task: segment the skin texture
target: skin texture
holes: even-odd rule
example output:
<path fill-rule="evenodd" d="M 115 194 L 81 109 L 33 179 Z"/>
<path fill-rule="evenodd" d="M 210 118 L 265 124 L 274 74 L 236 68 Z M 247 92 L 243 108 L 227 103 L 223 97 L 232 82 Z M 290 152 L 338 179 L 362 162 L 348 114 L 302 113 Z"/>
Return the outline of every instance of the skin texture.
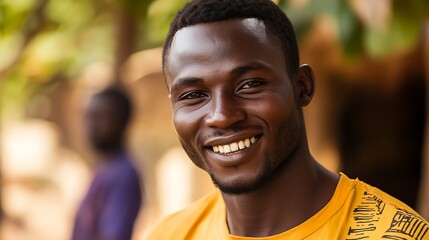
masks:
<path fill-rule="evenodd" d="M 314 80 L 311 68 L 306 65 L 299 68 L 293 76 L 288 76 L 284 54 L 276 38 L 268 34 L 263 23 L 255 19 L 234 19 L 219 22 L 195 25 L 179 30 L 174 37 L 168 59 L 166 72 L 173 112 L 173 122 L 183 147 L 195 164 L 207 172 L 222 192 L 227 210 L 227 222 L 231 233 L 235 235 L 254 237 L 268 236 L 285 231 L 301 223 L 319 211 L 331 198 L 339 177 L 330 173 L 314 161 L 308 149 L 302 111 L 302 107 L 310 103 L 314 90 Z M 230 154 L 215 153 L 212 146 L 231 144 L 254 136 L 258 140 L 249 147 Z"/>

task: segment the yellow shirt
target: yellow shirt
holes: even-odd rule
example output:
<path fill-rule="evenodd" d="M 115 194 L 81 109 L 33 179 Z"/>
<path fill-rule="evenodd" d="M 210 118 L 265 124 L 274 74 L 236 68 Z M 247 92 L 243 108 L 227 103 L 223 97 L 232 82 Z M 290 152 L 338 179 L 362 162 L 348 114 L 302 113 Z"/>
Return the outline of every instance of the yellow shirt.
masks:
<path fill-rule="evenodd" d="M 185 209 L 174 214 L 161 221 L 148 236 L 147 240 L 179 240 L 183 239 L 214 240 L 226 239 L 237 240 L 245 240 L 260 239 L 267 240 L 290 239 L 306 239 L 311 240 L 330 239 L 346 239 L 350 240 L 359 239 L 429 240 L 429 224 L 413 210 L 403 203 L 378 189 L 358 180 L 352 180 L 342 174 L 334 194 L 328 204 L 316 214 L 301 224 L 285 232 L 272 236 L 261 238 L 240 237 L 229 234 L 226 222 L 226 209 L 221 195 L 218 191 L 214 192 L 194 203 Z"/>

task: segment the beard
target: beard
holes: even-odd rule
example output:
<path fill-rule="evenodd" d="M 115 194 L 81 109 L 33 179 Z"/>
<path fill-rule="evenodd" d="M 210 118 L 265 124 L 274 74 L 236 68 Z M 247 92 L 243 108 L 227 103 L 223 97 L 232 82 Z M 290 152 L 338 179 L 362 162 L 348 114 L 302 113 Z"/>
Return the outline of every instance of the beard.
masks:
<path fill-rule="evenodd" d="M 268 183 L 272 182 L 288 165 L 291 161 L 291 157 L 296 149 L 300 139 L 301 128 L 298 115 L 299 114 L 297 109 L 292 116 L 286 120 L 276 132 L 275 142 L 276 144 L 273 150 L 268 149 L 263 156 L 261 168 L 258 175 L 250 181 L 243 179 L 237 179 L 231 182 L 224 182 L 216 176 L 215 172 L 206 164 L 201 156 L 197 154 L 197 151 L 186 144 L 180 139 L 180 143 L 187 154 L 196 166 L 204 170 L 209 174 L 214 185 L 223 193 L 231 195 L 239 195 L 253 192 L 259 189 Z"/>

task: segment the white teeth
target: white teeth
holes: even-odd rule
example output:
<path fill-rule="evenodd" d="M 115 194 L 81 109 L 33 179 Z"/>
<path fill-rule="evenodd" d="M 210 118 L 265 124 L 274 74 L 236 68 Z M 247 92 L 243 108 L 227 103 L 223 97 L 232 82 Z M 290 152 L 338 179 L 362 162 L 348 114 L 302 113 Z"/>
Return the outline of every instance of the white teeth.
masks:
<path fill-rule="evenodd" d="M 220 153 L 224 153 L 224 151 L 223 146 L 218 146 L 219 150 Z"/>
<path fill-rule="evenodd" d="M 213 146 L 212 148 L 214 153 L 221 153 L 226 154 L 240 150 L 250 147 L 251 145 L 257 141 L 256 137 L 251 137 L 250 139 L 248 138 L 244 140 L 242 140 L 238 142 L 234 142 L 230 144 L 224 145 Z"/>
<path fill-rule="evenodd" d="M 228 153 L 231 152 L 230 147 L 229 145 L 225 145 L 223 146 L 224 150 L 224 153 Z"/>
<path fill-rule="evenodd" d="M 250 147 L 251 142 L 250 141 L 249 139 L 245 139 L 244 143 L 246 147 Z"/>

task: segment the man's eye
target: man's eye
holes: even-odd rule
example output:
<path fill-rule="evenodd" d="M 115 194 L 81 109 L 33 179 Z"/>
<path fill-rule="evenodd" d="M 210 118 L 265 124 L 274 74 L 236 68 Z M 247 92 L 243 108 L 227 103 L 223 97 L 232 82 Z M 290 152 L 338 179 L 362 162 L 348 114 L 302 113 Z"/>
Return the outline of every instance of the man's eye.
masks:
<path fill-rule="evenodd" d="M 186 93 L 182 95 L 179 99 L 182 100 L 191 99 L 195 99 L 203 97 L 207 96 L 206 95 L 200 92 L 188 92 L 190 93 Z"/>
<path fill-rule="evenodd" d="M 248 89 L 252 88 L 257 87 L 263 84 L 263 82 L 261 81 L 256 80 L 252 80 L 247 82 L 242 86 L 242 89 Z"/>

